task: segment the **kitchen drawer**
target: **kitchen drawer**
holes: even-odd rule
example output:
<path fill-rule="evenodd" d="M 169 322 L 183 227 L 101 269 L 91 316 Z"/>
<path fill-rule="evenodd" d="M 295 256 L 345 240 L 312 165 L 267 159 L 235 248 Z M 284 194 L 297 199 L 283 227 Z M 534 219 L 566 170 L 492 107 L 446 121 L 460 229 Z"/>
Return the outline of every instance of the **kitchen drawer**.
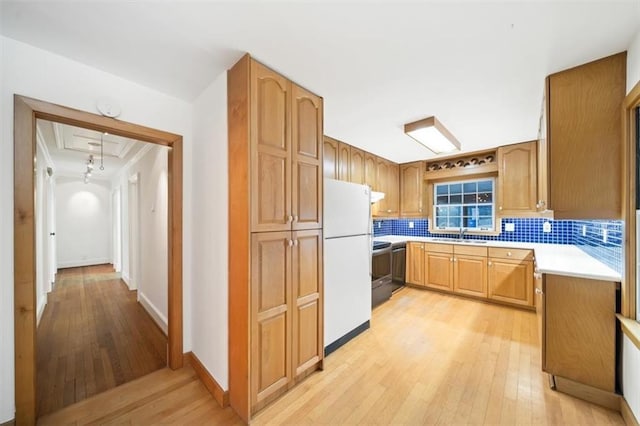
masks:
<path fill-rule="evenodd" d="M 476 256 L 487 257 L 487 247 L 476 246 L 470 245 L 455 245 L 454 248 L 454 254 Z"/>
<path fill-rule="evenodd" d="M 522 260 L 533 260 L 533 254 L 532 250 L 525 249 L 503 248 L 491 247 L 488 249 L 489 257 L 496 258 L 500 258 Z"/>
<path fill-rule="evenodd" d="M 452 254 L 453 252 L 453 245 L 449 244 L 433 243 L 425 243 L 424 246 L 424 250 L 430 252 L 435 252 Z"/>

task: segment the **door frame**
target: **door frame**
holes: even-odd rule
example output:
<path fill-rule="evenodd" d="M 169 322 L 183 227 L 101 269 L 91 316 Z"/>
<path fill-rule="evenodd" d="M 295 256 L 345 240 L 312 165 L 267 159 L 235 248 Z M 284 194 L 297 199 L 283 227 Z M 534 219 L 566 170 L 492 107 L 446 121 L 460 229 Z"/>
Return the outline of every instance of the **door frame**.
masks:
<path fill-rule="evenodd" d="M 16 424 L 35 424 L 37 417 L 36 384 L 36 301 L 35 210 L 35 181 L 34 170 L 36 154 L 36 119 L 42 119 L 90 129 L 169 147 L 168 160 L 168 298 L 168 365 L 172 370 L 183 366 L 183 353 L 182 230 L 182 183 L 183 177 L 182 136 L 66 107 L 16 94 L 14 98 L 14 332 Z"/>

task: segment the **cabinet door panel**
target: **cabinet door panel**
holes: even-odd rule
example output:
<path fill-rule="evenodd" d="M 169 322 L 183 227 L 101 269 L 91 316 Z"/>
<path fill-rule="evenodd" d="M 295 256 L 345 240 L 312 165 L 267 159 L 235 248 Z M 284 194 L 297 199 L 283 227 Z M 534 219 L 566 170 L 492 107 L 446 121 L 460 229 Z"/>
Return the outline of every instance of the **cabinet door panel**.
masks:
<path fill-rule="evenodd" d="M 251 325 L 251 405 L 253 406 L 277 391 L 285 388 L 292 379 L 290 368 L 291 356 L 291 313 L 292 295 L 290 232 L 270 232 L 266 233 L 253 233 L 251 239 L 251 316 L 252 320 Z"/>
<path fill-rule="evenodd" d="M 426 216 L 423 212 L 423 180 L 424 162 L 417 162 L 400 165 L 400 215 L 404 217 L 415 217 Z"/>
<path fill-rule="evenodd" d="M 266 152 L 256 153 L 257 164 L 255 176 L 255 182 L 252 207 L 253 211 L 253 230 L 285 230 L 290 228 L 289 216 L 290 211 L 288 205 L 290 198 L 287 177 L 290 169 L 287 157 Z"/>
<path fill-rule="evenodd" d="M 365 162 L 364 151 L 358 149 L 354 147 L 350 147 L 350 181 L 354 183 L 364 184 L 365 180 Z"/>
<path fill-rule="evenodd" d="M 253 82 L 251 89 L 251 170 L 256 172 L 251 174 L 251 201 L 252 219 L 251 228 L 252 232 L 271 231 L 282 231 L 290 229 L 291 201 L 291 144 L 289 126 L 290 83 L 283 77 L 254 61 L 251 65 Z"/>
<path fill-rule="evenodd" d="M 375 191 L 379 191 L 377 179 L 377 175 L 376 158 L 373 154 L 365 153 L 364 170 L 364 183 L 368 185 Z"/>
<path fill-rule="evenodd" d="M 322 177 L 323 123 L 323 116 L 322 99 L 294 84 L 292 88 L 293 107 L 292 112 L 292 140 L 293 152 L 292 201 L 293 229 L 317 229 L 322 227 L 322 203 L 323 181 Z"/>
<path fill-rule="evenodd" d="M 487 257 L 462 256 L 456 256 L 454 263 L 454 292 L 483 297 L 487 297 Z"/>
<path fill-rule="evenodd" d="M 424 285 L 424 245 L 421 243 L 413 242 L 409 242 L 406 247 L 407 248 L 406 267 L 406 281 L 409 283 L 419 285 Z"/>
<path fill-rule="evenodd" d="M 537 177 L 536 173 L 537 167 L 537 146 L 535 141 L 498 148 L 499 169 L 498 182 L 498 193 L 499 213 L 503 216 L 516 215 L 520 216 L 535 215 L 537 209 L 536 205 L 537 193 Z"/>
<path fill-rule="evenodd" d="M 293 376 L 298 376 L 315 367 L 323 359 L 324 349 L 323 324 L 323 291 L 322 230 L 311 230 L 309 231 L 299 231 L 293 233 L 293 297 L 294 301 L 293 334 Z"/>
<path fill-rule="evenodd" d="M 489 261 L 489 298 L 497 300 L 527 306 L 533 306 L 533 266 L 531 261 L 513 261 L 502 259 L 491 258 Z"/>
<path fill-rule="evenodd" d="M 340 143 L 338 149 L 338 180 L 349 181 L 350 179 L 350 145 L 344 143 Z"/>
<path fill-rule="evenodd" d="M 325 137 L 323 145 L 324 149 L 323 150 L 323 173 L 325 178 L 338 179 L 338 142 L 332 139 Z"/>
<path fill-rule="evenodd" d="M 452 255 L 448 254 L 430 252 L 426 251 L 425 254 L 424 272 L 425 276 L 425 286 L 450 291 L 453 289 L 453 268 Z"/>

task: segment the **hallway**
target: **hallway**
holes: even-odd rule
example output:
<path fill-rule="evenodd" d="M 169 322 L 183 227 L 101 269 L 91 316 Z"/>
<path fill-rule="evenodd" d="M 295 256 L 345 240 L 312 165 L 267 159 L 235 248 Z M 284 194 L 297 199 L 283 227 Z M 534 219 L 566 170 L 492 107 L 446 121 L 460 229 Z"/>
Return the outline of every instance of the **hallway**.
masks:
<path fill-rule="evenodd" d="M 42 416 L 165 367 L 167 363 L 167 338 L 137 301 L 135 291 L 130 291 L 110 264 L 94 266 L 60 269 L 37 331 L 37 398 L 38 416 Z"/>

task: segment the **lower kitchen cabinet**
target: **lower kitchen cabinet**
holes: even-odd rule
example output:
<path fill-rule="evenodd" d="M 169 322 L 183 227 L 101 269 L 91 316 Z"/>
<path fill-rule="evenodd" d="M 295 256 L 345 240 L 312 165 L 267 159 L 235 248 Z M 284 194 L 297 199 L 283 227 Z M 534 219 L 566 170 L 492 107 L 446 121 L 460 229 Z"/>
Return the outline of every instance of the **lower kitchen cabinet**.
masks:
<path fill-rule="evenodd" d="M 487 298 L 487 251 L 486 247 L 467 246 L 454 246 L 454 291 L 457 293 Z"/>
<path fill-rule="evenodd" d="M 496 248 L 489 248 L 476 245 L 409 242 L 407 246 L 406 267 L 406 282 L 414 285 L 502 302 L 529 308 L 534 307 L 533 278 L 533 255 L 532 250 Z"/>
<path fill-rule="evenodd" d="M 310 230 L 306 231 L 253 233 L 251 241 L 251 313 L 250 358 L 251 369 L 250 380 L 250 401 L 253 413 L 294 385 L 298 377 L 305 377 L 308 372 L 321 368 L 323 356 L 322 255 L 322 230 Z"/>
<path fill-rule="evenodd" d="M 453 245 L 434 243 L 425 243 L 424 254 L 424 286 L 435 289 L 453 291 Z"/>
<path fill-rule="evenodd" d="M 406 277 L 405 279 L 407 283 L 424 286 L 424 243 L 414 242 L 409 242 L 406 246 Z"/>
<path fill-rule="evenodd" d="M 489 248 L 488 271 L 488 298 L 502 302 L 530 307 L 534 306 L 533 289 L 533 256 L 531 250 L 494 248 Z"/>

